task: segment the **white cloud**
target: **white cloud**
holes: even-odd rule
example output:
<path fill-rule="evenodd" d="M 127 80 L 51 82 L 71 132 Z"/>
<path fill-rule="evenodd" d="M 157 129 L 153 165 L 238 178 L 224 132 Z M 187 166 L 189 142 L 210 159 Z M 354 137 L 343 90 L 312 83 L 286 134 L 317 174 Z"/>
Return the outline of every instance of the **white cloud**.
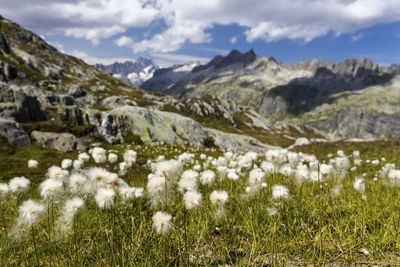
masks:
<path fill-rule="evenodd" d="M 235 35 L 237 36 L 233 36 L 230 40 L 231 45 L 232 44 L 236 43 L 239 37 L 240 36 Z"/>
<path fill-rule="evenodd" d="M 75 28 L 67 29 L 65 32 L 66 36 L 72 36 L 76 38 L 84 38 L 91 41 L 94 46 L 99 44 L 100 40 L 100 39 L 104 39 L 125 31 L 127 29 L 118 25 L 114 25 L 110 27 L 100 27 L 91 29 L 81 28 Z"/>
<path fill-rule="evenodd" d="M 125 36 L 123 36 L 119 38 L 114 41 L 117 46 L 120 47 L 128 46 L 132 44 L 133 42 L 132 38 Z"/>
<path fill-rule="evenodd" d="M 363 35 L 365 34 L 362 33 L 352 36 L 352 41 L 356 42 L 360 40 L 365 36 Z"/>
<path fill-rule="evenodd" d="M 179 54 L 165 53 L 151 53 L 151 58 L 153 58 L 155 63 L 160 66 L 162 67 L 166 67 L 171 66 L 177 64 L 181 64 L 191 62 L 199 62 L 202 64 L 206 63 L 211 60 L 209 59 L 211 58 L 202 57 L 198 57 L 186 55 Z"/>
<path fill-rule="evenodd" d="M 267 1 L 251 0 L 220 0 L 206 1 L 184 0 L 58 0 L 51 1 L 38 0 L 1 0 L 0 13 L 32 29 L 47 32 L 61 31 L 66 35 L 89 40 L 96 46 L 102 39 L 109 38 L 130 29 L 150 27 L 155 21 L 163 21 L 164 28 L 159 28 L 160 32 L 133 42 L 119 42 L 131 46 L 135 53 L 146 52 L 170 52 L 178 50 L 187 42 L 196 43 L 211 42 L 212 36 L 206 31 L 216 24 L 223 25 L 238 25 L 244 27 L 244 34 L 248 43 L 259 39 L 270 42 L 286 38 L 300 40 L 307 42 L 331 32 L 337 35 L 345 33 L 354 33 L 361 29 L 378 24 L 400 21 L 400 0 L 394 0 L 271 0 Z M 234 43 L 238 39 L 233 37 L 230 42 Z"/>
<path fill-rule="evenodd" d="M 211 35 L 203 31 L 208 27 L 211 27 L 211 24 L 207 23 L 198 23 L 191 21 L 177 21 L 172 25 L 165 31 L 159 34 L 154 35 L 151 39 L 146 39 L 139 42 L 133 44 L 132 48 L 134 53 L 138 53 L 146 51 L 163 52 L 169 52 L 178 50 L 185 42 L 185 41 L 189 41 L 193 43 L 206 43 L 211 41 Z"/>
<path fill-rule="evenodd" d="M 200 47 L 197 49 L 204 51 L 215 53 L 222 55 L 227 55 L 230 51 L 231 50 L 222 49 L 214 48 L 204 47 Z"/>
<path fill-rule="evenodd" d="M 99 64 L 103 64 L 107 65 L 112 64 L 115 62 L 119 62 L 122 63 L 126 61 L 134 61 L 137 59 L 131 58 L 103 58 L 91 56 L 89 55 L 85 52 L 77 50 L 75 50 L 68 54 L 81 59 L 87 63 L 88 64 L 93 65 L 97 63 Z"/>
<path fill-rule="evenodd" d="M 161 67 L 168 67 L 177 64 L 181 64 L 189 62 L 199 62 L 203 64 L 208 62 L 211 58 L 202 57 L 198 57 L 187 55 L 180 54 L 160 53 L 153 53 L 149 55 L 154 61 L 158 65 Z M 136 61 L 136 58 L 108 58 L 94 57 L 83 51 L 77 50 L 72 51 L 68 54 L 81 59 L 88 64 L 93 65 L 97 63 L 107 65 L 115 63 L 113 62 L 118 62 L 122 63 L 126 61 Z"/>

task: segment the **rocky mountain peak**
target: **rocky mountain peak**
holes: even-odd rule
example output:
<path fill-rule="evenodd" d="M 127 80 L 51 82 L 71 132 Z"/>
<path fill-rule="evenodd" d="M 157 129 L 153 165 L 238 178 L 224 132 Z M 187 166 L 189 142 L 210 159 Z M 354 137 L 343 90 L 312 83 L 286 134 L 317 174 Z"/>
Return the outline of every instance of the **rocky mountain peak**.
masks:
<path fill-rule="evenodd" d="M 192 72 L 195 72 L 210 68 L 217 69 L 226 67 L 237 64 L 241 66 L 242 67 L 244 67 L 255 61 L 257 57 L 253 49 L 249 50 L 248 52 L 242 53 L 240 51 L 233 49 L 229 54 L 224 57 L 220 55 L 215 56 L 209 63 L 205 65 L 201 65 L 194 68 L 193 68 Z"/>
<path fill-rule="evenodd" d="M 116 62 L 110 65 L 96 64 L 95 67 L 111 74 L 116 78 L 126 83 L 136 86 L 140 86 L 143 82 L 152 77 L 155 71 L 159 69 L 158 65 L 155 64 L 152 60 L 147 58 L 139 57 L 134 61 Z"/>

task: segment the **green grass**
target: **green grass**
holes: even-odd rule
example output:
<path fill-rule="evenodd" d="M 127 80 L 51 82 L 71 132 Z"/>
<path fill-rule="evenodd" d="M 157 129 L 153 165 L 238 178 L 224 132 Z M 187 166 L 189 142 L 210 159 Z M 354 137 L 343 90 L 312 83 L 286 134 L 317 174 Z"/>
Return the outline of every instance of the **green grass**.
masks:
<path fill-rule="evenodd" d="M 89 135 L 93 133 L 95 129 L 95 125 L 79 125 L 69 121 L 63 120 L 47 120 L 45 121 L 23 123 L 24 128 L 29 134 L 33 131 L 37 131 L 52 132 L 59 133 L 68 132 L 80 137 Z"/>
<path fill-rule="evenodd" d="M 381 166 L 364 165 L 354 172 L 349 172 L 341 183 L 343 188 L 338 199 L 331 196 L 332 189 L 340 182 L 332 178 L 320 187 L 318 183 L 304 182 L 300 187 L 293 178 L 280 175 L 271 175 L 266 178 L 268 186 L 254 195 L 244 195 L 244 189 L 248 184 L 246 170 L 236 182 L 226 179 L 210 187 L 199 185 L 199 191 L 203 196 L 203 204 L 197 210 L 187 211 L 187 242 L 190 247 L 190 264 L 204 266 L 228 264 L 238 266 L 261 266 L 267 262 L 278 266 L 287 265 L 373 264 L 386 265 L 400 265 L 400 215 L 398 211 L 400 206 L 399 188 L 386 186 L 372 180 L 372 175 Z M 78 265 L 163 266 L 165 258 L 168 265 L 186 265 L 187 249 L 185 245 L 184 208 L 181 194 L 175 192 L 166 207 L 162 210 L 171 214 L 173 227 L 170 233 L 164 237 L 156 234 L 152 226 L 152 217 L 158 209 L 150 208 L 146 197 L 135 200 L 127 205 L 123 205 L 120 199 L 116 198 L 115 210 L 107 211 L 98 209 L 92 197 L 85 200 L 85 210 L 76 217 L 75 236 L 72 231 L 65 239 L 55 242 L 48 242 L 48 224 L 46 216 L 34 226 L 36 246 L 40 265 Z M 32 180 L 33 185 L 29 191 L 18 199 L 9 197 L 1 201 L 0 208 L 4 220 L 0 224 L 0 257 L 2 265 L 36 265 L 33 241 L 30 231 L 21 243 L 11 242 L 6 235 L 15 223 L 17 216 L 17 203 L 29 198 L 40 200 L 36 185 L 44 180 L 46 169 L 54 164 L 59 165 L 63 158 L 76 158 L 76 153 L 64 154 L 32 145 L 18 148 L 12 147 L 0 139 L 0 181 L 6 182 L 13 177 L 23 175 Z M 340 148 L 349 154 L 355 149 L 360 150 L 362 159 L 373 159 L 385 156 L 389 162 L 400 164 L 399 154 L 400 142 L 393 140 L 370 143 L 341 143 L 312 145 L 298 148 L 299 151 L 314 152 L 322 160 L 328 160 L 327 154 L 336 152 Z M 134 187 L 145 187 L 150 170 L 146 165 L 147 159 L 153 159 L 160 155 L 165 155 L 167 159 L 174 158 L 182 152 L 194 152 L 198 161 L 200 152 L 217 158 L 221 152 L 180 146 L 143 146 L 135 145 L 131 147 L 139 153 L 137 162 L 123 179 Z M 217 189 L 229 192 L 229 201 L 224 207 L 223 216 L 216 217 L 214 208 L 208 199 L 211 192 Z M 291 197 L 278 205 L 271 197 L 271 187 L 274 183 L 289 187 Z M 353 189 L 353 178 L 367 171 L 365 201 L 360 193 Z M 38 169 L 26 169 L 26 161 L 31 158 L 37 159 L 40 164 Z M 106 149 L 114 149 L 121 159 L 126 145 L 117 146 L 105 145 Z M 278 210 L 278 215 L 268 216 L 268 210 L 272 205 Z M 56 218 L 64 199 L 54 206 L 54 213 Z M 371 253 L 367 256 L 359 252 L 362 247 Z M 102 165 L 112 171 L 115 165 Z M 95 166 L 95 162 L 90 162 L 90 166 Z"/>

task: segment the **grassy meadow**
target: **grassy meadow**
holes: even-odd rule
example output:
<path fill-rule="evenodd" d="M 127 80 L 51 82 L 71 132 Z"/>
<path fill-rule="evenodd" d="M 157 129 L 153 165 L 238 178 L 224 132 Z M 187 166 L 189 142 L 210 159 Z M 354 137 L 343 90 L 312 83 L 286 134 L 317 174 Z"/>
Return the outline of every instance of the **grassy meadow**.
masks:
<path fill-rule="evenodd" d="M 100 145 L 104 150 L 92 149 L 88 159 L 76 153 L 65 154 L 33 145 L 15 148 L 0 139 L 0 146 L 0 212 L 0 261 L 2 266 L 26 265 L 55 266 L 73 265 L 82 266 L 183 266 L 187 265 L 200 266 L 255 266 L 363 264 L 400 265 L 400 172 L 395 169 L 400 163 L 400 140 L 354 143 L 345 142 L 314 144 L 296 148 L 294 153 L 285 150 L 259 153 L 232 153 L 210 148 L 204 149 L 183 146 L 155 145 Z M 23 175 L 31 184 L 17 186 L 10 180 Z M 79 174 L 83 182 L 73 187 L 72 174 Z M 37 160 L 37 166 L 27 167 L 30 159 Z M 110 160 L 109 153 L 117 154 L 118 160 Z M 162 216 L 154 216 L 159 211 L 164 212 Z M 75 199 L 75 206 L 70 204 L 70 199 Z M 47 179 L 53 183 L 43 183 Z M 85 159 L 75 163 L 78 158 Z"/>

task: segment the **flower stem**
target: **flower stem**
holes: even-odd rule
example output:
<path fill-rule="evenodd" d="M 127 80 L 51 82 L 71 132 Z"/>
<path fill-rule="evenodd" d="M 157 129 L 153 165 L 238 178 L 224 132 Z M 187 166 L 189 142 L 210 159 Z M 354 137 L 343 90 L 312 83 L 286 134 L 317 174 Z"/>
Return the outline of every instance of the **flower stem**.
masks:
<path fill-rule="evenodd" d="M 39 262 L 38 257 L 37 250 L 35 237 L 35 233 L 33 225 L 31 227 L 32 236 L 34 247 L 35 255 L 37 263 L 37 266 L 39 266 Z"/>

